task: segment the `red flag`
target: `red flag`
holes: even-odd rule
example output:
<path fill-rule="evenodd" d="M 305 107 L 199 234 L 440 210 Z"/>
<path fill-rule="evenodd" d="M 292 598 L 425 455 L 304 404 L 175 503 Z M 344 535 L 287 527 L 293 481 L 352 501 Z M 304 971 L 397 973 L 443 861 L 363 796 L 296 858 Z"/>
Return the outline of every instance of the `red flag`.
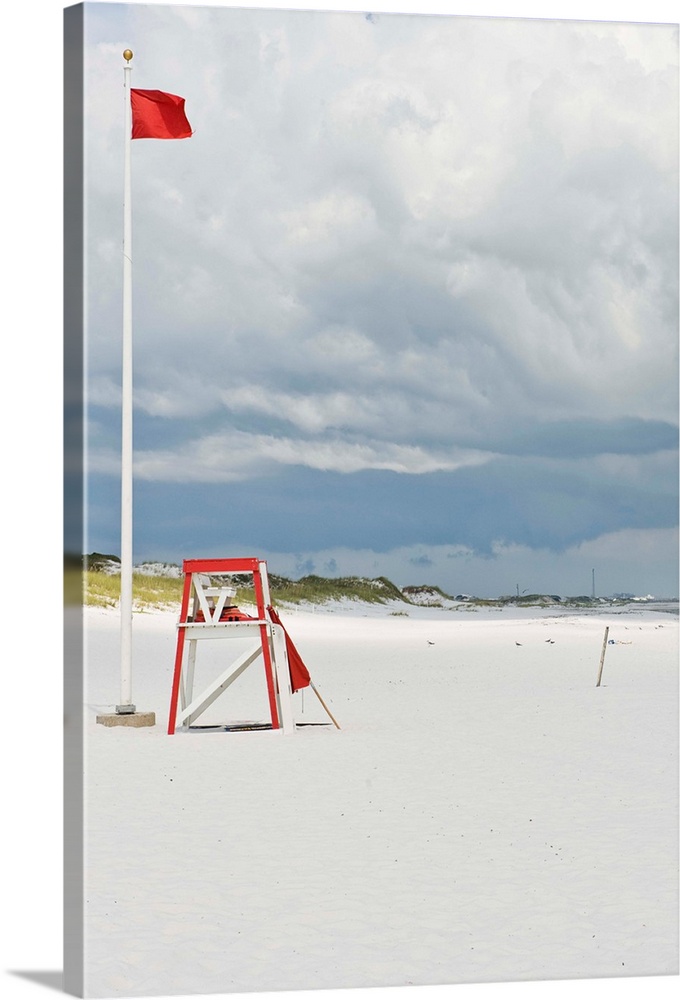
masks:
<path fill-rule="evenodd" d="M 311 679 L 308 671 L 300 655 L 282 624 L 280 619 L 277 613 L 273 607 L 268 607 L 270 618 L 273 623 L 282 627 L 284 632 L 290 672 L 292 692 L 294 692 L 310 685 Z"/>
<path fill-rule="evenodd" d="M 184 111 L 185 99 L 175 95 L 156 90 L 143 90 L 131 88 L 132 125 L 132 139 L 148 138 L 165 139 L 179 139 L 192 136 L 192 131 Z"/>

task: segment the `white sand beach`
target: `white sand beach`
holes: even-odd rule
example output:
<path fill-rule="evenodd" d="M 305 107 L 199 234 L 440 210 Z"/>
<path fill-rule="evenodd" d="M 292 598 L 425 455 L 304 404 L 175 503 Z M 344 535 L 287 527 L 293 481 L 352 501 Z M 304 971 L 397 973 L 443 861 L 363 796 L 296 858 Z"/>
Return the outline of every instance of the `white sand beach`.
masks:
<path fill-rule="evenodd" d="M 166 733 L 175 644 L 175 612 L 136 613 L 133 630 L 133 697 L 139 710 L 156 712 L 155 728 L 107 728 L 95 720 L 118 700 L 118 612 L 87 609 L 86 783 L 86 996 L 105 997 L 527 981 L 672 976 L 678 974 L 678 617 L 643 606 L 595 614 L 544 609 L 460 611 L 339 606 L 332 610 L 280 610 L 284 623 L 341 728 L 308 724 L 291 735 L 268 731 Z M 262 667 L 255 663 L 211 709 L 205 724 L 267 718 Z M 310 689 L 294 695 L 297 721 L 330 723 Z M 595 687 L 606 626 L 609 635 L 601 687 Z"/>

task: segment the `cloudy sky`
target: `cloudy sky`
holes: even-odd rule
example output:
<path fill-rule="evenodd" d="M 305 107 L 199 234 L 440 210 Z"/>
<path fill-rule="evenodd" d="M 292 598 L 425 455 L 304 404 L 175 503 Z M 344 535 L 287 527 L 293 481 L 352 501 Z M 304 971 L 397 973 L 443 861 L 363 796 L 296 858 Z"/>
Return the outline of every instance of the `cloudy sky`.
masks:
<path fill-rule="evenodd" d="M 86 6 L 86 270 L 88 457 L 87 551 L 119 552 L 122 286 L 123 48 L 134 50 L 132 85 L 183 95 L 194 135 L 183 141 L 138 140 L 132 144 L 135 451 L 135 560 L 257 554 L 285 575 L 387 575 L 399 585 L 426 583 L 487 597 L 517 591 L 590 594 L 593 568 L 599 593 L 677 594 L 678 261 L 678 25 L 502 17 L 91 3 Z"/>

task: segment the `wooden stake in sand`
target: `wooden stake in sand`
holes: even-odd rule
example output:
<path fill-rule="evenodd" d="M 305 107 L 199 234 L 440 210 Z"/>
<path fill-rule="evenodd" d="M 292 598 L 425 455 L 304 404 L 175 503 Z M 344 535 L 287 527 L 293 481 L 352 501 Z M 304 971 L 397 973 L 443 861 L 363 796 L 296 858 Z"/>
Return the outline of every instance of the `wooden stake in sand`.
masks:
<path fill-rule="evenodd" d="M 314 692 L 334 724 L 336 728 L 340 729 L 339 725 L 325 703 L 323 699 L 314 684 L 310 680 L 310 686 Z"/>
<path fill-rule="evenodd" d="M 609 625 L 605 629 L 602 649 L 599 667 L 599 672 L 596 686 L 599 687 L 601 683 L 604 662 L 607 645 L 609 629 Z"/>

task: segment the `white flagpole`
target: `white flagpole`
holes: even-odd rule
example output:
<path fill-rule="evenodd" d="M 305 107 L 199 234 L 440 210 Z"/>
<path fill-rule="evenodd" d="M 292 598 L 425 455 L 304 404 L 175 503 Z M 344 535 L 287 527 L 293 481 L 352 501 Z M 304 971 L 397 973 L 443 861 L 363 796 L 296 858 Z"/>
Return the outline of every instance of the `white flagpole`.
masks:
<path fill-rule="evenodd" d="M 121 633 L 121 703 L 115 707 L 118 714 L 130 714 L 136 712 L 131 693 L 132 601 L 133 548 L 132 487 L 133 440 L 132 427 L 132 254 L 131 172 L 131 141 L 132 123 L 130 81 L 132 52 L 127 48 L 123 54 L 126 61 L 124 70 L 125 114 L 124 220 L 123 247 L 123 335 L 122 358 L 122 420 L 121 473 L 121 588 L 120 599 Z"/>

